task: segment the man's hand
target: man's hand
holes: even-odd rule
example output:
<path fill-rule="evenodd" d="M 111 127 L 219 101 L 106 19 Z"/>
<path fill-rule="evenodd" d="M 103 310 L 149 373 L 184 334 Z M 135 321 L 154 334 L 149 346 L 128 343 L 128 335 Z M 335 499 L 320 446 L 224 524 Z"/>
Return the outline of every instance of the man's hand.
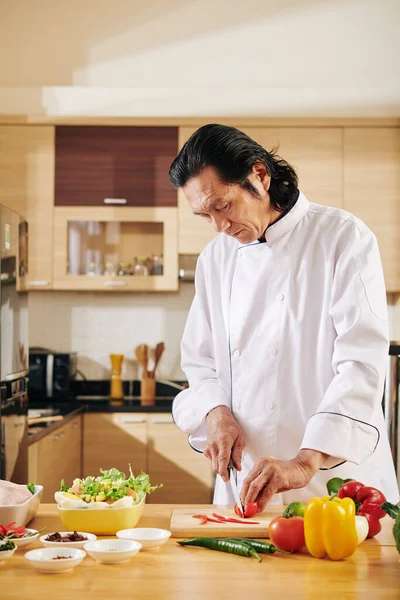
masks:
<path fill-rule="evenodd" d="M 245 479 L 243 485 L 241 492 L 241 500 L 244 507 L 253 502 L 257 502 L 259 512 L 262 512 L 274 494 L 300 488 L 306 486 L 322 465 L 327 456 L 320 452 L 307 449 L 302 449 L 295 458 L 287 461 L 276 459 L 272 457 L 266 457 L 258 459 L 253 468 Z"/>
<path fill-rule="evenodd" d="M 209 413 L 206 418 L 207 432 L 207 445 L 204 451 L 204 455 L 212 461 L 212 468 L 214 472 L 220 475 L 225 482 L 229 481 L 228 472 L 228 465 L 231 455 L 235 467 L 239 472 L 241 469 L 242 452 L 245 445 L 243 434 L 238 424 L 234 418 L 230 410 L 225 406 L 218 406 Z"/>

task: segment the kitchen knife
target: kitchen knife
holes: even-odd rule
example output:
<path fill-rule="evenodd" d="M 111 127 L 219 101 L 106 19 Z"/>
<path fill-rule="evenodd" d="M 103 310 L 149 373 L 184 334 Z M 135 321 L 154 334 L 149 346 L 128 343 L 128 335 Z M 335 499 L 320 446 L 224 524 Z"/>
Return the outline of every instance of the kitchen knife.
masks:
<path fill-rule="evenodd" d="M 234 496 L 235 502 L 242 512 L 244 517 L 244 508 L 240 500 L 240 496 L 239 491 L 237 485 L 237 472 L 233 464 L 232 458 L 231 458 L 228 465 L 228 470 L 231 488 Z"/>

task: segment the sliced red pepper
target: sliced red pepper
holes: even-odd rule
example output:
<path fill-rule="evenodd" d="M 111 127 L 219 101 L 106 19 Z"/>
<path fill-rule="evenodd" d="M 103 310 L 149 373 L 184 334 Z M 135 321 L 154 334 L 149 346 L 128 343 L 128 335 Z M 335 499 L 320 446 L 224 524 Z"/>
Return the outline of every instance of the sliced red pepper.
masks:
<path fill-rule="evenodd" d="M 248 524 L 260 524 L 260 522 L 250 521 L 248 519 L 242 520 L 237 519 L 233 518 L 229 518 L 228 517 L 227 522 L 233 523 Z"/>
<path fill-rule="evenodd" d="M 197 518 L 200 519 L 200 524 L 203 525 L 207 523 L 207 516 L 205 515 L 193 515 L 193 518 Z"/>
<path fill-rule="evenodd" d="M 227 521 L 227 517 L 214 513 L 213 512 L 213 517 L 215 517 L 215 518 L 220 520 L 221 522 L 225 522 Z"/>

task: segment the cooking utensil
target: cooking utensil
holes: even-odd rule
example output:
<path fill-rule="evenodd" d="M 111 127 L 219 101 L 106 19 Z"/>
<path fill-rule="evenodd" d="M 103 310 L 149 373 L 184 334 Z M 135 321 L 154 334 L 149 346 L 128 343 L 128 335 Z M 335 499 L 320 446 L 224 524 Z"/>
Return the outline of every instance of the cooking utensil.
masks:
<path fill-rule="evenodd" d="M 155 352 L 154 366 L 153 370 L 149 373 L 149 376 L 155 378 L 155 372 L 158 364 L 160 360 L 165 348 L 165 343 L 161 342 L 156 345 Z"/>
<path fill-rule="evenodd" d="M 228 466 L 228 470 L 231 487 L 235 501 L 244 516 L 244 508 L 241 502 L 238 488 L 237 483 L 237 472 L 234 466 L 232 458 L 231 457 Z"/>
<path fill-rule="evenodd" d="M 143 377 L 144 379 L 148 377 L 147 367 L 148 363 L 149 355 L 149 347 L 145 344 L 141 344 L 136 347 L 135 352 L 136 357 L 142 369 L 143 373 Z"/>
<path fill-rule="evenodd" d="M 198 518 L 193 518 L 193 515 L 204 514 L 210 515 L 214 512 L 223 516 L 239 519 L 235 513 L 233 505 L 216 506 L 206 505 L 194 507 L 181 509 L 173 509 L 169 529 L 172 533 L 172 537 L 177 538 L 206 537 L 216 537 L 220 538 L 239 537 L 244 537 L 260 539 L 269 537 L 268 531 L 269 525 L 274 518 L 282 514 L 282 507 L 268 507 L 267 512 L 260 513 L 249 519 L 243 519 L 243 523 L 222 523 L 208 522 L 203 526 Z M 245 523 L 249 520 L 259 522 L 259 525 Z"/>

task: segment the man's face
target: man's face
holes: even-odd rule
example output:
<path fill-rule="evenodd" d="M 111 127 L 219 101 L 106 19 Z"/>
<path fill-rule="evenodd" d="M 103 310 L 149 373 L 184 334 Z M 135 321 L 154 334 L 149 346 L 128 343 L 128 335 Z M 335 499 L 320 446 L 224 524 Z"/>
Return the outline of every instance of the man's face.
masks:
<path fill-rule="evenodd" d="M 270 179 L 263 165 L 255 164 L 248 178 L 259 194 L 259 199 L 238 184 L 228 184 L 223 182 L 213 167 L 207 167 L 197 176 L 190 179 L 182 189 L 191 206 L 193 213 L 208 221 L 217 232 L 222 232 L 233 237 L 243 244 L 248 244 L 260 238 L 269 224 L 279 216 L 278 212 L 271 208 L 268 191 Z"/>

